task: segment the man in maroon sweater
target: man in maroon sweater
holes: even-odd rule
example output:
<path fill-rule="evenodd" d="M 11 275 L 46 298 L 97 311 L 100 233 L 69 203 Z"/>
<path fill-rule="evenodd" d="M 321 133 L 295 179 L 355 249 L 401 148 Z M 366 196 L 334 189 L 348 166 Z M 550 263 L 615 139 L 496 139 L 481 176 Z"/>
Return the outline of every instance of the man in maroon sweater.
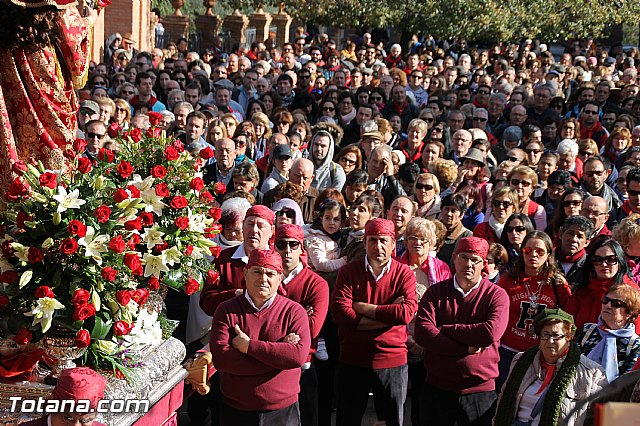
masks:
<path fill-rule="evenodd" d="M 412 320 L 417 308 L 415 276 L 407 266 L 392 259 L 395 248 L 395 225 L 389 220 L 375 218 L 365 225 L 365 257 L 347 264 L 339 271 L 334 289 L 331 311 L 334 319 L 339 328 L 340 355 L 337 378 L 338 399 L 337 406 L 337 426 L 359 425 L 366 409 L 369 393 L 372 389 L 379 419 L 390 426 L 402 426 L 408 379 L 407 354 L 407 324 Z"/>
<path fill-rule="evenodd" d="M 507 327 L 509 304 L 508 295 L 504 290 L 482 277 L 482 270 L 486 260 L 489 246 L 486 240 L 475 237 L 465 237 L 460 240 L 454 254 L 455 277 L 429 287 L 420 302 L 415 327 L 415 340 L 424 350 L 424 362 L 427 373 L 421 399 L 421 425 L 448 426 L 461 425 L 490 426 L 496 399 L 495 380 L 498 376 L 499 342 Z"/>
<path fill-rule="evenodd" d="M 300 260 L 303 250 L 302 245 L 304 237 L 304 232 L 300 226 L 292 224 L 282 224 L 277 228 L 275 236 L 275 249 L 282 257 L 284 279 L 279 292 L 290 299 L 299 303 L 307 311 L 311 337 L 311 349 L 302 370 L 299 399 L 301 422 L 301 426 L 318 426 L 318 381 L 312 355 L 316 351 L 318 334 L 321 330 L 328 311 L 329 297 L 329 288 L 327 282 L 313 271 Z"/>
<path fill-rule="evenodd" d="M 220 424 L 226 426 L 252 426 L 267 425 L 300 426 L 298 399 L 301 366 L 306 362 L 310 348 L 309 324 L 306 311 L 301 305 L 276 293 L 282 281 L 283 266 L 281 256 L 274 251 L 254 249 L 244 270 L 246 289 L 243 293 L 221 303 L 214 314 L 210 344 L 215 366 L 220 373 L 220 384 L 223 400 L 220 416 Z"/>
<path fill-rule="evenodd" d="M 244 240 L 241 245 L 223 250 L 215 261 L 215 265 L 220 275 L 218 282 L 204 285 L 200 299 L 200 306 L 205 313 L 212 316 L 220 303 L 242 293 L 245 287 L 243 275 L 243 271 L 251 252 L 255 249 L 267 249 L 275 230 L 274 227 L 275 215 L 273 211 L 264 205 L 256 205 L 247 210 L 243 224 L 243 232 Z"/>

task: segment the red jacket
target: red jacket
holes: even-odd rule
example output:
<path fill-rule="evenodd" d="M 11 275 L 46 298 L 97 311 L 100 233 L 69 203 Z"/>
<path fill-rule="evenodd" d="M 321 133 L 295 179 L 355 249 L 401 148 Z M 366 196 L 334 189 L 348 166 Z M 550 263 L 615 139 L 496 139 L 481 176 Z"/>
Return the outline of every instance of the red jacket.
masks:
<path fill-rule="evenodd" d="M 488 222 L 483 222 L 475 226 L 473 230 L 473 236 L 485 239 L 490 243 L 499 243 L 500 240 L 495 232 L 491 227 Z"/>

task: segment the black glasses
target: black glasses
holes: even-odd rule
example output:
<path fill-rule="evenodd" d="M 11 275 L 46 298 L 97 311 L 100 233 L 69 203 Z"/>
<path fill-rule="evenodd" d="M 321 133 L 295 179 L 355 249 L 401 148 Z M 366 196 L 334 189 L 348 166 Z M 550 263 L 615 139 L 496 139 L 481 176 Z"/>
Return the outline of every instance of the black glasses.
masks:
<path fill-rule="evenodd" d="M 429 184 L 416 183 L 415 186 L 416 189 L 422 189 L 428 191 L 435 189 L 434 188 L 434 186 Z"/>
<path fill-rule="evenodd" d="M 413 75 L 410 77 L 417 79 L 422 79 L 425 78 L 421 75 Z"/>
<path fill-rule="evenodd" d="M 424 118 L 423 120 L 428 123 L 432 123 L 436 120 L 433 118 Z"/>
<path fill-rule="evenodd" d="M 87 134 L 88 139 L 95 139 L 93 138 L 103 139 L 106 135 L 107 134 L 102 134 L 90 132 Z"/>
<path fill-rule="evenodd" d="M 587 151 L 579 151 L 579 154 L 585 156 L 585 157 L 589 157 L 595 155 L 593 152 Z"/>
<path fill-rule="evenodd" d="M 121 93 L 124 95 L 132 95 L 136 93 L 133 91 L 122 91 Z"/>
<path fill-rule="evenodd" d="M 524 180 L 520 180 L 518 179 L 512 178 L 510 182 L 510 185 L 516 187 L 520 185 L 521 185 L 524 187 L 528 187 L 532 185 L 532 182 Z"/>
<path fill-rule="evenodd" d="M 291 250 L 295 250 L 299 248 L 300 246 L 300 241 L 280 240 L 275 243 L 275 247 L 279 250 L 286 250 L 288 246 Z"/>
<path fill-rule="evenodd" d="M 335 108 L 333 107 L 323 107 L 322 110 L 325 111 L 331 112 L 335 111 Z"/>
<path fill-rule="evenodd" d="M 473 117 L 473 121 L 487 122 L 487 118 L 481 117 Z"/>
<path fill-rule="evenodd" d="M 617 256 L 613 255 L 605 256 L 599 256 L 596 255 L 592 256 L 592 261 L 594 265 L 610 265 L 612 266 L 618 264 L 618 260 Z"/>
<path fill-rule="evenodd" d="M 506 201 L 494 200 L 492 203 L 493 208 L 503 208 L 505 209 L 510 207 L 514 204 L 510 201 Z"/>
<path fill-rule="evenodd" d="M 380 96 L 370 96 L 370 100 L 373 101 L 381 101 L 384 99 Z"/>
<path fill-rule="evenodd" d="M 477 94 L 482 95 L 486 95 L 490 94 L 490 91 L 478 91 Z"/>
<path fill-rule="evenodd" d="M 541 337 L 540 335 L 540 340 L 549 340 L 558 341 L 563 339 L 567 336 L 566 335 L 558 333 L 559 334 L 542 333 Z"/>
<path fill-rule="evenodd" d="M 630 189 L 627 191 L 629 196 L 633 196 L 636 197 L 640 196 L 640 191 L 632 190 Z"/>
<path fill-rule="evenodd" d="M 293 220 L 296 216 L 296 212 L 294 210 L 290 209 L 282 209 L 277 212 L 276 211 L 276 216 L 283 216 L 283 215 Z"/>
<path fill-rule="evenodd" d="M 596 111 L 586 110 L 582 113 L 589 115 L 596 115 L 599 113 Z"/>
<path fill-rule="evenodd" d="M 526 227 L 522 226 L 509 226 L 505 228 L 505 229 L 507 233 L 517 232 L 518 233 L 522 233 L 526 231 L 527 230 Z"/>
<path fill-rule="evenodd" d="M 583 201 L 581 200 L 566 200 L 562 202 L 563 207 L 577 207 L 583 204 Z"/>
<path fill-rule="evenodd" d="M 599 177 L 603 175 L 605 172 L 604 170 L 595 170 L 593 171 L 584 171 L 584 173 L 583 174 L 588 177 L 592 177 L 597 176 Z"/>
<path fill-rule="evenodd" d="M 345 157 L 343 157 L 338 161 L 347 165 L 355 165 L 357 161 L 349 159 Z"/>
<path fill-rule="evenodd" d="M 147 64 L 139 62 L 138 62 L 134 65 L 141 67 Z"/>
<path fill-rule="evenodd" d="M 602 301 L 602 305 L 606 305 L 610 303 L 612 307 L 617 308 L 628 308 L 627 304 L 623 301 L 619 299 L 611 298 L 605 296 Z"/>
<path fill-rule="evenodd" d="M 186 78 L 184 77 L 180 77 L 182 78 L 176 78 L 175 80 L 179 82 L 182 81 L 186 81 Z"/>
<path fill-rule="evenodd" d="M 522 162 L 520 161 L 522 160 L 517 157 L 511 156 L 507 156 L 507 159 L 510 161 L 520 163 L 518 162 Z"/>
<path fill-rule="evenodd" d="M 541 149 L 524 149 L 525 153 L 529 154 L 533 153 L 535 154 L 539 154 L 543 152 L 545 152 Z"/>

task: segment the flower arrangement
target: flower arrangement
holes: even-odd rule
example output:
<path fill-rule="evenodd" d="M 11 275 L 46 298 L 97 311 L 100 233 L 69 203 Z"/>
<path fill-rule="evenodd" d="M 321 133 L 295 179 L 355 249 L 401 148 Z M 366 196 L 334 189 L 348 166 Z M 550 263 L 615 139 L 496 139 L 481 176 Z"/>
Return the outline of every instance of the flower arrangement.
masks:
<path fill-rule="evenodd" d="M 214 197 L 204 185 L 200 168 L 213 154 L 210 149 L 201 151 L 198 158 L 193 158 L 178 140 L 167 138 L 158 126 L 162 115 L 152 112 L 150 116 L 151 127 L 145 134 L 137 128 L 117 139 L 117 152 L 102 147 L 95 158 L 87 153 L 85 140 L 77 140 L 68 156 L 74 159 L 65 172 L 45 170 L 41 164 L 16 164 L 17 177 L 4 195 L 6 206 L 0 220 L 0 329 L 20 345 L 38 342 L 55 326 L 76 332 L 76 347 L 88 347 L 84 362 L 97 368 L 126 369 L 127 361 L 117 354 L 134 341 L 129 335 L 145 336 L 141 330 L 159 330 L 149 324 L 149 316 L 145 313 L 142 322 L 136 319 L 152 293 L 157 291 L 162 284 L 190 295 L 199 290 L 205 280 L 215 282 L 218 277 L 209 260 L 221 250 L 210 238 L 219 232 L 220 209 L 213 206 Z"/>

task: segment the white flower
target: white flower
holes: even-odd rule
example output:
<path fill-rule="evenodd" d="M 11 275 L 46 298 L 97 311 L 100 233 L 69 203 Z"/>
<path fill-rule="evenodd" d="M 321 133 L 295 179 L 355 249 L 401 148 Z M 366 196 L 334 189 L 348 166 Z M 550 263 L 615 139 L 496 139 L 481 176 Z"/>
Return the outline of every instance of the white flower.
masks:
<path fill-rule="evenodd" d="M 149 253 L 144 253 L 142 262 L 145 266 L 144 276 L 147 277 L 153 275 L 158 278 L 161 272 L 167 272 L 170 270 L 167 266 L 163 254 L 155 256 Z"/>
<path fill-rule="evenodd" d="M 26 247 L 19 243 L 15 242 L 11 243 L 12 250 L 14 250 L 14 254 L 20 261 L 24 262 L 28 262 L 28 257 L 29 247 Z"/>
<path fill-rule="evenodd" d="M 158 216 L 162 216 L 162 209 L 168 206 L 162 202 L 162 198 L 157 195 L 154 188 L 150 188 L 145 190 L 141 190 L 141 197 L 145 207 L 145 211 L 150 212 L 154 212 Z"/>
<path fill-rule="evenodd" d="M 164 251 L 163 254 L 164 254 L 166 263 L 171 266 L 174 266 L 175 263 L 179 263 L 181 262 L 182 254 L 175 246 L 172 246 L 172 247 Z"/>
<path fill-rule="evenodd" d="M 142 179 L 140 175 L 136 174 L 133 175 L 133 180 L 128 183 L 132 184 L 138 188 L 141 192 L 146 190 L 151 189 L 154 181 L 154 178 L 151 176 L 149 176 L 143 180 Z"/>
<path fill-rule="evenodd" d="M 143 241 L 147 243 L 147 249 L 152 249 L 155 245 L 164 243 L 162 236 L 165 234 L 159 230 L 157 226 L 153 226 L 152 228 L 147 228 L 144 233 L 141 237 Z"/>
<path fill-rule="evenodd" d="M 102 264 L 102 260 L 101 253 L 104 253 L 108 251 L 106 244 L 111 238 L 107 235 L 101 235 L 95 236 L 95 229 L 89 225 L 85 237 L 79 239 L 78 244 L 85 247 L 85 256 L 93 258 L 97 262 L 98 266 Z"/>
<path fill-rule="evenodd" d="M 63 309 L 66 307 L 54 298 L 44 297 L 37 300 L 35 305 L 30 312 L 25 313 L 26 316 L 34 316 L 32 326 L 40 323 L 43 333 L 46 333 L 49 329 L 51 325 L 53 314 L 56 309 Z"/>
<path fill-rule="evenodd" d="M 77 209 L 86 203 L 86 201 L 79 198 L 79 190 L 77 189 L 73 190 L 71 193 L 67 193 L 66 189 L 62 186 L 58 186 L 58 194 L 54 195 L 53 199 L 59 202 L 57 212 L 60 213 L 72 208 Z"/>
<path fill-rule="evenodd" d="M 206 216 L 203 214 L 193 214 L 189 208 L 188 212 L 189 222 L 189 231 L 201 233 L 204 233 L 207 226 L 206 220 Z"/>
<path fill-rule="evenodd" d="M 193 259 L 200 259 L 204 258 L 205 255 L 208 254 L 208 251 L 205 251 L 201 248 L 197 246 L 193 246 L 193 248 L 192 252 L 190 256 Z"/>

